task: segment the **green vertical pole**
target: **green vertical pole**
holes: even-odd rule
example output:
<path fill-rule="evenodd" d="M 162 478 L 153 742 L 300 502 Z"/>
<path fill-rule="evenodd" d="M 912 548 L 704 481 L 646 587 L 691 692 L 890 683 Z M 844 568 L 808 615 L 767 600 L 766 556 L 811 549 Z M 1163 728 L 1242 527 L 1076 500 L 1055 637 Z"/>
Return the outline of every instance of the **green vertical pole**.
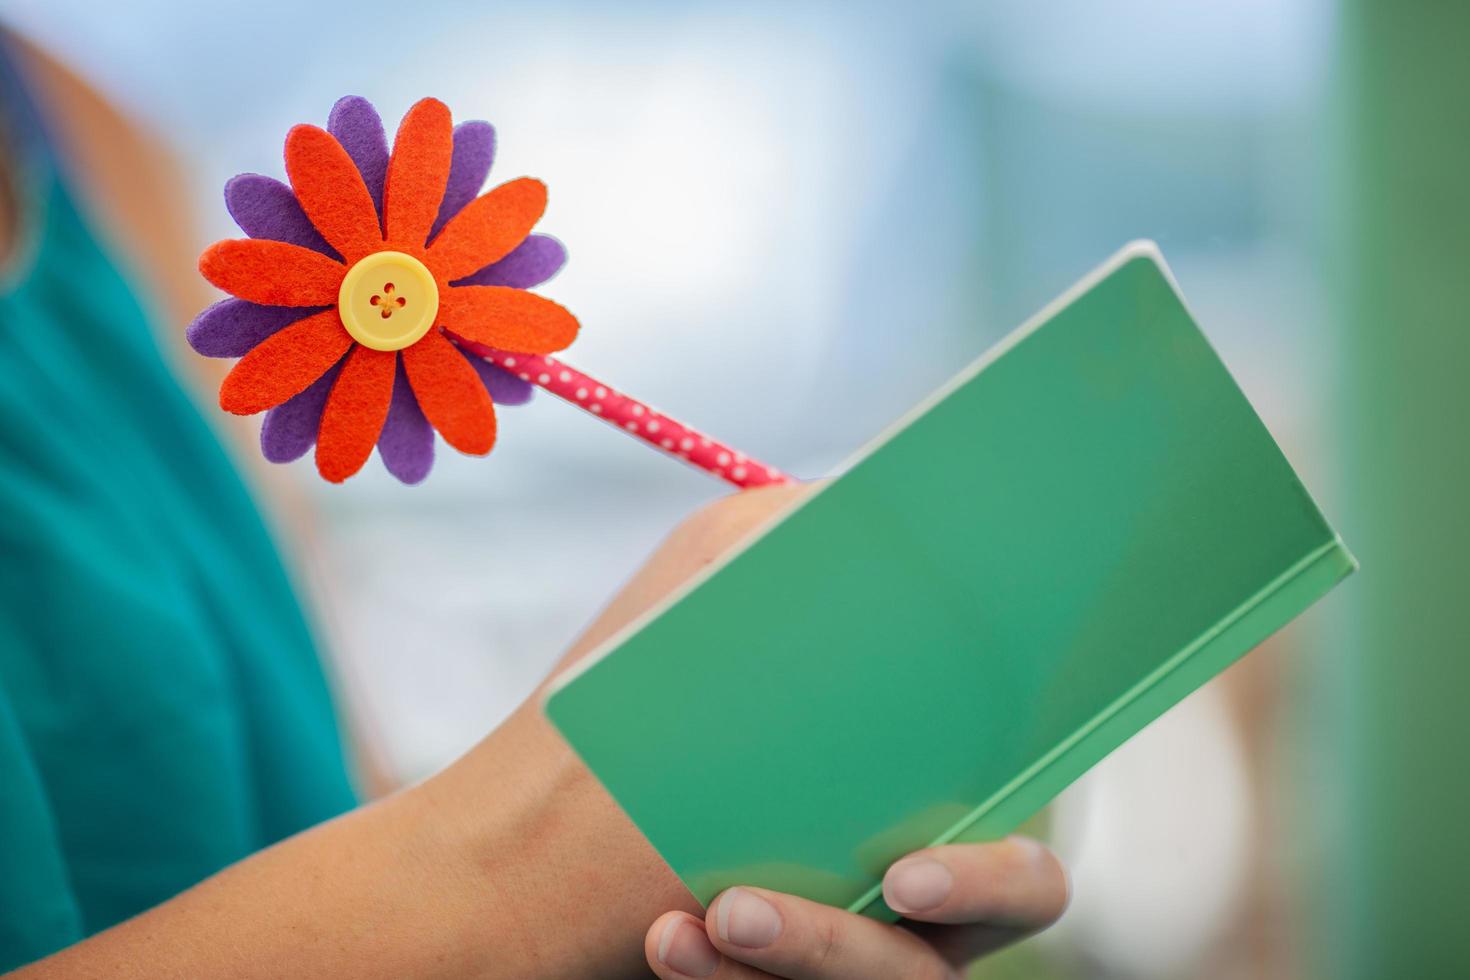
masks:
<path fill-rule="evenodd" d="M 1343 14 L 1340 102 L 1347 127 L 1338 205 L 1347 260 L 1335 276 L 1348 343 L 1343 407 L 1349 463 L 1344 533 L 1360 554 L 1362 573 L 1351 587 L 1353 622 L 1343 652 L 1347 683 L 1342 724 L 1321 753 L 1346 761 L 1345 828 L 1333 862 L 1342 874 L 1317 897 L 1330 910 L 1324 964 L 1333 976 L 1356 978 L 1470 977 L 1470 563 L 1470 21 L 1470 3 L 1459 0 L 1347 0 Z"/>

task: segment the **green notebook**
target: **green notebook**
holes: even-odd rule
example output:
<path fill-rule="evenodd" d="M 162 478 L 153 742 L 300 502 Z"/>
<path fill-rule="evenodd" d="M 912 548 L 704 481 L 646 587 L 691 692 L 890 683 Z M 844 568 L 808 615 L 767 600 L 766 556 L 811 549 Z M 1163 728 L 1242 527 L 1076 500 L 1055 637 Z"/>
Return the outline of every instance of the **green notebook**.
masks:
<path fill-rule="evenodd" d="M 775 888 L 885 918 L 880 879 L 893 860 L 926 844 L 1002 837 L 1112 750 L 1314 602 L 1357 566 L 1191 317 L 1153 244 L 1129 246 L 880 436 L 838 479 L 750 536 L 734 553 L 560 679 L 545 703 L 549 718 L 701 902 L 736 883 Z"/>

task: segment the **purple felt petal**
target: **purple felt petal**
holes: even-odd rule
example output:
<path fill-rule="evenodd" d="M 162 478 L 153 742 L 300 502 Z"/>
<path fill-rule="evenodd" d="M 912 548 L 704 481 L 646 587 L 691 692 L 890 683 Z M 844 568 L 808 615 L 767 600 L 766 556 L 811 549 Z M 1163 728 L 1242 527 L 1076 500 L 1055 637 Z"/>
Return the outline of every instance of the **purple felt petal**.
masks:
<path fill-rule="evenodd" d="M 402 482 L 411 485 L 421 482 L 431 470 L 434 458 L 434 439 L 433 430 L 420 409 L 407 377 L 401 357 L 397 362 L 393 391 L 388 414 L 378 439 L 378 450 L 384 464 L 390 473 Z"/>
<path fill-rule="evenodd" d="M 453 133 L 453 149 L 450 171 L 440 209 L 429 235 L 430 242 L 440 231 L 446 222 L 477 197 L 485 183 L 492 165 L 495 147 L 494 129 L 489 123 L 481 121 L 467 121 L 456 126 Z"/>
<path fill-rule="evenodd" d="M 234 298 L 219 301 L 199 314 L 186 330 L 186 340 L 198 354 L 210 357 L 242 357 L 260 343 L 286 326 L 320 311 L 315 308 L 265 306 Z"/>
<path fill-rule="evenodd" d="M 502 259 L 451 285 L 493 285 L 527 289 L 540 285 L 557 273 L 566 261 L 565 247 L 556 239 L 546 235 L 532 234 Z"/>
<path fill-rule="evenodd" d="M 270 177 L 246 173 L 233 178 L 225 185 L 225 201 L 227 209 L 240 228 L 251 238 L 281 241 L 313 249 L 338 259 L 340 255 L 327 244 L 305 214 L 290 187 Z"/>
<path fill-rule="evenodd" d="M 372 197 L 381 219 L 384 187 L 389 157 L 389 148 L 386 134 L 380 115 L 369 101 L 359 96 L 346 96 L 335 103 L 329 115 L 327 129 L 343 146 L 356 165 Z"/>
<path fill-rule="evenodd" d="M 329 393 L 341 366 L 341 360 L 307 388 L 281 405 L 267 411 L 260 433 L 262 454 L 269 462 L 284 463 L 300 458 L 314 445 L 320 425 L 320 421 Z"/>
<path fill-rule="evenodd" d="M 461 353 L 466 357 L 479 375 L 493 402 L 505 406 L 516 406 L 525 404 L 531 399 L 534 389 L 532 384 L 501 368 L 479 357 L 461 349 Z"/>

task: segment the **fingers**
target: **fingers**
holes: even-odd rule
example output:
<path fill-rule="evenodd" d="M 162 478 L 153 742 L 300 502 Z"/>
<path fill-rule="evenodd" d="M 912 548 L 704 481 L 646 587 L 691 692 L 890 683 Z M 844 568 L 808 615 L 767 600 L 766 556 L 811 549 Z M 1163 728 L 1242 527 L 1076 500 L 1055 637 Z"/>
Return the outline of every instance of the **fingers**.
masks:
<path fill-rule="evenodd" d="M 755 980 L 771 976 L 755 968 L 723 957 L 708 938 L 704 922 L 689 913 L 669 912 L 657 919 L 645 936 L 645 954 L 650 967 L 661 980 L 687 980 L 691 978 L 710 978 L 714 980 Z"/>
<path fill-rule="evenodd" d="M 1059 919 L 1069 899 L 1069 882 L 1060 862 L 1042 845 L 1028 838 L 1012 837 L 998 843 L 949 845 L 926 849 L 907 856 L 890 867 L 883 881 L 883 895 L 890 908 L 910 919 L 933 923 L 977 923 L 1027 932 L 1042 929 Z"/>
<path fill-rule="evenodd" d="M 954 980 L 957 969 L 977 957 L 1054 923 L 1069 899 L 1069 883 L 1060 862 L 1038 842 L 1015 836 L 999 843 L 940 846 L 913 853 L 893 865 L 884 879 L 884 896 L 890 907 L 912 920 L 902 929 L 800 898 L 751 887 L 731 888 L 713 900 L 703 922 L 688 913 L 668 913 L 656 922 L 645 939 L 645 952 L 657 975 L 665 980 L 706 977 L 724 980 L 776 977 L 791 980 L 862 980 L 901 977 L 917 980 Z"/>
<path fill-rule="evenodd" d="M 740 887 L 724 891 L 711 905 L 704 924 L 711 945 L 727 958 L 765 971 L 750 976 L 772 975 L 790 980 L 890 980 L 900 977 L 910 980 L 956 980 L 955 972 L 935 948 L 909 931 L 824 905 L 758 888 Z"/>

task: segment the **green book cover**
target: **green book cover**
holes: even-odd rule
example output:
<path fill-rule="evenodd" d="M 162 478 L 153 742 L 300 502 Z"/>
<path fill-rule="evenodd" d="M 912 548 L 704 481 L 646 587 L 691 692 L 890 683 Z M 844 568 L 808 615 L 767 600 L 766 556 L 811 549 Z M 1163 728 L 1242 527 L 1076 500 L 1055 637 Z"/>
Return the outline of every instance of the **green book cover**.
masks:
<path fill-rule="evenodd" d="M 1129 245 L 883 434 L 835 480 L 750 536 L 732 554 L 557 681 L 544 707 L 551 720 L 701 903 L 734 884 L 762 885 L 885 918 L 880 879 L 895 858 L 931 843 L 1003 837 L 1114 748 L 1321 597 L 1356 566 L 1191 316 L 1154 245 Z"/>

